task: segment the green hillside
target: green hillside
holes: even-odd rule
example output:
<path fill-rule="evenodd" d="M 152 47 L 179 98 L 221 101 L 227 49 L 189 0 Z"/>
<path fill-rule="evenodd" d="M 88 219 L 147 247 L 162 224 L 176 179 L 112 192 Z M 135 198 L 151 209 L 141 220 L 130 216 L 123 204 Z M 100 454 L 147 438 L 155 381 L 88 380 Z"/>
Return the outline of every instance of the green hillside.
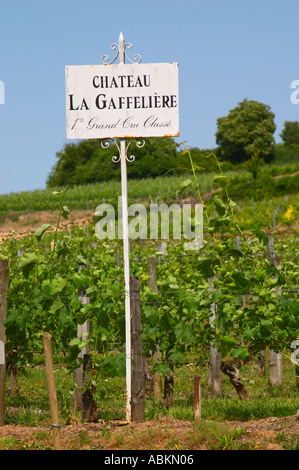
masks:
<path fill-rule="evenodd" d="M 180 175 L 173 175 L 169 173 L 163 177 L 128 180 L 128 194 L 129 204 L 136 202 L 142 202 L 147 206 L 151 203 L 160 203 L 164 202 L 168 204 L 179 201 L 190 200 L 198 201 L 198 190 L 208 206 L 211 198 L 215 193 L 220 194 L 224 192 L 224 184 L 229 190 L 230 197 L 236 202 L 236 210 L 241 221 L 249 220 L 260 226 L 271 227 L 275 210 L 275 224 L 281 224 L 295 221 L 298 217 L 299 163 L 281 165 L 263 165 L 256 181 L 248 171 L 244 169 L 225 171 L 222 176 L 215 172 L 196 172 L 198 188 L 195 188 L 192 175 L 186 172 Z M 59 206 L 58 193 L 62 192 L 62 188 L 49 188 L 47 189 L 0 195 L 0 225 L 8 216 L 17 220 L 20 214 L 43 211 L 56 211 Z M 66 190 L 65 203 L 71 211 L 95 211 L 96 207 L 103 202 L 112 204 L 117 212 L 118 197 L 121 193 L 121 183 L 119 179 L 110 181 L 84 185 L 73 185 Z M 285 214 L 289 211 L 289 216 Z"/>

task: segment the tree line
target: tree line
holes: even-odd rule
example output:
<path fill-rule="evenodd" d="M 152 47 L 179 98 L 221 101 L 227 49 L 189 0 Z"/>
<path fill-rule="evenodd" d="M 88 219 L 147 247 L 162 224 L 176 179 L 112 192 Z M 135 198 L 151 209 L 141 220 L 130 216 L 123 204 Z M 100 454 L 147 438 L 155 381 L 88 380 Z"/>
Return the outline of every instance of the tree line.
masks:
<path fill-rule="evenodd" d="M 200 149 L 196 147 L 192 148 L 192 157 L 197 169 L 208 172 L 217 170 L 214 159 L 206 159 L 211 152 L 215 153 L 218 159 L 225 164 L 225 169 L 231 169 L 238 165 L 245 166 L 256 178 L 257 170 L 261 164 L 273 162 L 283 163 L 298 160 L 299 152 L 299 122 L 285 121 L 283 130 L 280 135 L 282 143 L 275 144 L 274 133 L 276 129 L 275 116 L 268 105 L 252 100 L 244 99 L 225 116 L 217 119 L 216 143 L 217 147 L 213 149 Z M 57 161 L 47 178 L 47 186 L 52 187 L 93 183 L 120 178 L 120 166 L 112 162 L 112 157 L 119 152 L 114 145 L 104 149 L 100 139 L 67 143 L 62 150 L 56 153 Z M 188 156 L 176 143 L 172 137 L 146 138 L 146 145 L 140 148 L 133 141 L 128 153 L 136 157 L 134 165 L 128 165 L 128 178 L 141 178 L 162 176 L 170 171 L 176 175 L 190 168 Z"/>

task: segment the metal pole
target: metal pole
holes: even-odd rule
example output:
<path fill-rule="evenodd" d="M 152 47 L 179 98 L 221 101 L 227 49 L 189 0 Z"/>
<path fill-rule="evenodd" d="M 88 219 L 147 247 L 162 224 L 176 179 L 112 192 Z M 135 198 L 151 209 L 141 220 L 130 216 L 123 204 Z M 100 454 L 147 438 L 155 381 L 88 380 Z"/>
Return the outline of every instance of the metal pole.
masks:
<path fill-rule="evenodd" d="M 130 273 L 129 250 L 128 218 L 127 178 L 127 164 L 126 139 L 120 139 L 121 174 L 122 200 L 122 215 L 123 235 L 124 257 L 125 296 L 125 314 L 126 336 L 126 412 L 127 420 L 131 423 L 131 342 L 131 322 L 130 299 Z M 122 33 L 120 33 L 119 40 L 119 64 L 125 64 L 125 41 Z"/>
<path fill-rule="evenodd" d="M 8 260 L 0 260 L 0 426 L 3 426 L 5 423 L 5 385 L 6 379 L 5 349 L 6 337 L 4 323 L 6 318 L 7 308 L 7 293 L 9 282 L 9 264 Z"/>

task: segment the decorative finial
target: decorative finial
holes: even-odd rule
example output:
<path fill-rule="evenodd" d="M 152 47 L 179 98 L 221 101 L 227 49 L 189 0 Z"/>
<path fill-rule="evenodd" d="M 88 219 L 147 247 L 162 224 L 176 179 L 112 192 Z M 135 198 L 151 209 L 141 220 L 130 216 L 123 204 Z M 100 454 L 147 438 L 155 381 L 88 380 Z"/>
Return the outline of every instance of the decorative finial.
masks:
<path fill-rule="evenodd" d="M 133 56 L 133 60 L 131 60 L 128 56 L 126 52 L 126 48 L 131 49 L 133 44 L 129 43 L 125 43 L 124 37 L 122 31 L 119 36 L 119 40 L 118 44 L 114 43 L 113 43 L 111 47 L 112 49 L 117 51 L 117 53 L 113 60 L 110 61 L 109 56 L 107 55 L 102 56 L 102 63 L 105 65 L 109 65 L 113 64 L 116 60 L 118 58 L 119 58 L 119 62 L 120 64 L 124 64 L 126 59 L 128 60 L 127 61 L 133 64 L 134 63 L 140 63 L 141 61 L 141 57 L 138 53 Z"/>
<path fill-rule="evenodd" d="M 120 64 L 124 64 L 125 62 L 125 43 L 123 34 L 121 31 L 119 38 L 119 44 L 118 48 L 119 54 L 119 62 Z"/>
<path fill-rule="evenodd" d="M 119 44 L 122 43 L 124 43 L 124 37 L 122 32 L 120 32 L 119 39 Z"/>

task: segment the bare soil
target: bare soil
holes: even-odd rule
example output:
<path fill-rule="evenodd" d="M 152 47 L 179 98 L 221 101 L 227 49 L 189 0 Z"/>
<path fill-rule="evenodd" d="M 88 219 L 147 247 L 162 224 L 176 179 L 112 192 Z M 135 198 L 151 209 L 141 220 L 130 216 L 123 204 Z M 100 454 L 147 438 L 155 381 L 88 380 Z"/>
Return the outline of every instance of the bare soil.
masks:
<path fill-rule="evenodd" d="M 157 420 L 134 423 L 115 421 L 92 423 L 74 423 L 61 428 L 61 450 L 85 450 L 89 449 L 96 450 L 211 450 L 211 441 L 202 437 L 196 440 L 196 432 L 200 433 L 201 426 L 199 422 L 197 432 L 193 422 L 169 418 L 162 418 Z M 269 418 L 250 421 L 232 421 L 223 423 L 230 433 L 235 429 L 244 430 L 234 441 L 237 446 L 231 450 L 298 450 L 299 422 L 294 416 L 285 418 Z M 49 449 L 53 448 L 52 432 L 48 427 L 26 427 L 8 424 L 0 427 L 0 448 L 3 449 L 1 442 L 10 439 L 15 442 L 16 450 L 20 450 L 25 447 L 34 450 L 47 447 Z M 297 447 L 292 449 L 293 442 L 297 442 Z"/>
<path fill-rule="evenodd" d="M 49 224 L 52 230 L 56 230 L 57 218 L 57 213 L 53 212 L 42 211 L 29 213 L 16 216 L 12 214 L 0 219 L 0 240 L 9 236 L 13 233 L 19 237 L 25 236 L 28 234 L 32 234 L 43 224 Z M 94 215 L 94 211 L 72 211 L 68 219 L 62 219 L 58 230 L 66 230 L 71 229 L 72 226 L 88 226 L 92 221 Z M 290 227 L 284 226 L 278 227 L 274 230 L 280 235 L 292 232 L 296 233 L 298 229 L 298 224 L 296 223 Z M 182 202 L 190 202 L 190 199 L 187 199 Z"/>
<path fill-rule="evenodd" d="M 29 233 L 33 233 L 43 224 L 47 224 L 51 225 L 52 230 L 56 229 L 57 219 L 57 212 L 38 211 L 40 212 L 33 212 L 19 215 L 15 214 L 11 214 L 5 217 L 0 220 L 0 237 L 7 237 L 12 231 L 16 232 L 19 236 L 23 236 Z M 94 211 L 74 211 L 70 214 L 68 219 L 62 219 L 59 228 L 61 231 L 72 227 L 73 226 L 88 226 L 94 214 Z"/>
<path fill-rule="evenodd" d="M 286 174 L 278 175 L 274 176 L 274 179 L 278 179 L 277 180 L 285 177 L 294 176 L 299 173 L 299 171 L 295 171 L 297 172 L 293 172 L 292 174 Z"/>

